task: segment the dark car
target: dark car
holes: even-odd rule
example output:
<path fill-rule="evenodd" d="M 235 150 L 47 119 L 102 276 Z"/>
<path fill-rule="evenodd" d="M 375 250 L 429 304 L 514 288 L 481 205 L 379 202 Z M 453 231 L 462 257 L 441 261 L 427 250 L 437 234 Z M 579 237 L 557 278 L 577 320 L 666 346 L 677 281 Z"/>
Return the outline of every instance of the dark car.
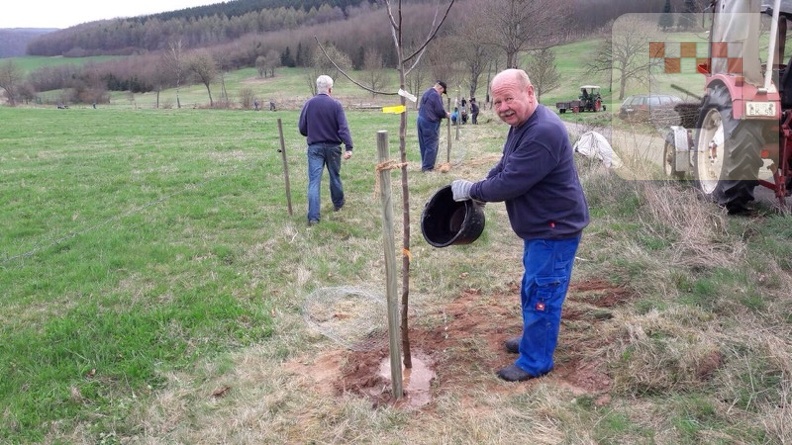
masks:
<path fill-rule="evenodd" d="M 681 98 L 668 94 L 641 94 L 629 96 L 622 102 L 618 115 L 622 119 L 634 121 L 648 122 L 656 120 L 656 118 L 674 112 L 674 107 L 683 102 Z"/>

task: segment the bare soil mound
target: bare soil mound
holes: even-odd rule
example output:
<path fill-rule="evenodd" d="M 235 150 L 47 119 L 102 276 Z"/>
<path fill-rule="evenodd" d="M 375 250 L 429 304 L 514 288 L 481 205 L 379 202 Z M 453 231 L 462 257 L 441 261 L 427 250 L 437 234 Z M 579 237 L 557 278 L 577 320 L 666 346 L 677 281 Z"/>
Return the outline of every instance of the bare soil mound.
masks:
<path fill-rule="evenodd" d="M 505 351 L 503 341 L 520 333 L 519 285 L 510 283 L 510 293 L 483 297 L 478 290 L 468 289 L 448 304 L 422 316 L 422 320 L 411 320 L 409 337 L 412 355 L 431 367 L 436 376 L 431 385 L 431 393 L 435 396 L 444 392 L 468 393 L 472 387 L 495 392 L 512 392 L 516 389 L 526 391 L 538 381 L 554 384 L 578 396 L 585 395 L 592 397 L 599 404 L 607 404 L 612 381 L 604 365 L 604 358 L 595 353 L 614 340 L 601 333 L 609 331 L 597 329 L 597 325 L 612 322 L 611 308 L 628 302 L 634 297 L 628 290 L 601 280 L 591 280 L 571 284 L 562 315 L 561 335 L 555 357 L 555 368 L 548 376 L 520 383 L 507 383 L 497 378 L 493 372 L 512 363 L 516 356 Z M 292 371 L 311 376 L 317 391 L 331 392 L 336 395 L 352 393 L 370 399 L 374 408 L 384 403 L 413 408 L 410 391 L 405 384 L 405 397 L 397 401 L 393 400 L 390 377 L 382 373 L 382 365 L 390 360 L 387 344 L 384 348 L 361 351 L 332 350 L 310 362 L 291 363 Z M 424 319 L 441 321 L 425 328 L 420 322 Z M 431 403 L 421 403 L 420 408 L 431 407 Z"/>

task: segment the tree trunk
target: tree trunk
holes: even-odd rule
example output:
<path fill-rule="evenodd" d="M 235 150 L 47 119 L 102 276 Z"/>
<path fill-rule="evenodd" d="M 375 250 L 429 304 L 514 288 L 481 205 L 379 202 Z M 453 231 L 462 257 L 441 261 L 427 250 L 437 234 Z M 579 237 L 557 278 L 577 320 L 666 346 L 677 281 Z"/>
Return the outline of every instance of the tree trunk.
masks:
<path fill-rule="evenodd" d="M 406 144 L 407 110 L 405 106 L 405 111 L 401 113 L 399 135 L 400 161 L 403 165 L 401 170 L 403 205 L 403 252 L 410 252 L 410 208 L 407 163 Z M 402 299 L 401 322 L 403 363 L 406 369 L 412 369 L 411 354 L 408 325 L 410 261 L 409 255 L 402 254 Z M 400 88 L 405 89 L 406 85 L 403 60 L 404 56 L 401 44 L 396 48 L 399 53 L 399 66 Z M 400 105 L 406 105 L 406 98 L 400 95 Z"/>
<path fill-rule="evenodd" d="M 210 107 L 213 107 L 213 101 L 210 89 L 210 86 L 207 82 L 205 85 L 207 89 L 208 94 L 210 101 Z"/>

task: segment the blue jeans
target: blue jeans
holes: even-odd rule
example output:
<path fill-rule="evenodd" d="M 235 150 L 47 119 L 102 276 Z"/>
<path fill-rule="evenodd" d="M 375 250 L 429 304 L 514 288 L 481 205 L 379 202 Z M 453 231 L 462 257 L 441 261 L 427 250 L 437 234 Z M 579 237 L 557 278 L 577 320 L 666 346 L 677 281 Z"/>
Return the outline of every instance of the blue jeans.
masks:
<path fill-rule="evenodd" d="M 521 295 L 521 302 L 523 321 L 523 333 L 519 348 L 519 357 L 514 364 L 534 377 L 538 377 L 551 371 L 554 365 L 553 356 L 557 343 L 562 309 L 571 275 L 576 251 L 580 241 L 580 235 L 573 238 L 553 240 L 547 239 L 525 240 L 523 261 L 525 272 L 522 280 Z"/>
<path fill-rule="evenodd" d="M 422 171 L 429 171 L 434 169 L 436 159 L 438 150 L 439 138 L 440 121 L 436 122 L 432 122 L 423 118 L 419 115 L 417 119 L 417 132 L 420 151 L 422 162 Z"/>
<path fill-rule="evenodd" d="M 323 171 L 326 164 L 329 175 L 331 199 L 335 208 L 341 208 L 345 203 L 343 188 L 340 176 L 341 158 L 342 153 L 340 145 L 332 144 L 313 144 L 308 146 L 307 152 L 308 164 L 308 176 L 309 180 L 308 189 L 308 212 L 307 217 L 309 221 L 320 221 L 320 188 Z"/>

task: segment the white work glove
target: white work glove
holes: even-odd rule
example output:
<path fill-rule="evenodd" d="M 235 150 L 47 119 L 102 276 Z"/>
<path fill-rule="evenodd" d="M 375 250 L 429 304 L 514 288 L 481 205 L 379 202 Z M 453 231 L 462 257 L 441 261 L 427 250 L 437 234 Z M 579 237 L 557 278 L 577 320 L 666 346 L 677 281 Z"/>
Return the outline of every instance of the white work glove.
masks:
<path fill-rule="evenodd" d="M 454 180 L 451 185 L 453 196 L 454 201 L 458 201 L 457 202 L 469 200 L 471 199 L 470 192 L 473 182 L 466 180 Z"/>

